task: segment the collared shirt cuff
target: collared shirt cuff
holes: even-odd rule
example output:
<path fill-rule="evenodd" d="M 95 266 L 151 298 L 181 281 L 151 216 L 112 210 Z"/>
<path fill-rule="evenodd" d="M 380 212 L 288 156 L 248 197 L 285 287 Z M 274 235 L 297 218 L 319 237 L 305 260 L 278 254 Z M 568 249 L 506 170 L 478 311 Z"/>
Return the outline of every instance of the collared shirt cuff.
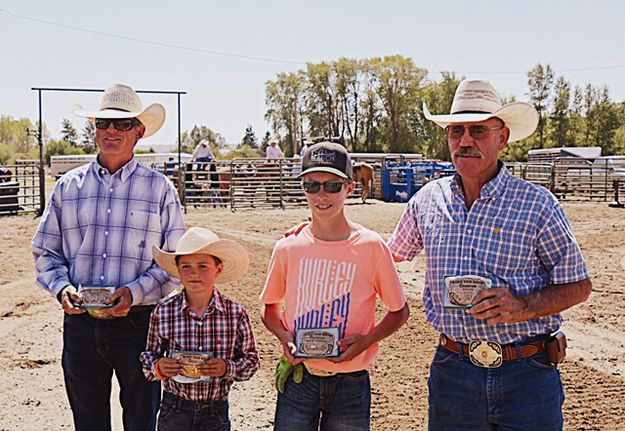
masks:
<path fill-rule="evenodd" d="M 234 379 L 234 378 L 236 374 L 236 364 L 233 360 L 225 359 L 226 367 L 226 371 L 223 377 L 223 378 L 227 378 Z"/>
<path fill-rule="evenodd" d="M 50 288 L 51 293 L 52 293 L 59 303 L 61 302 L 60 295 L 61 292 L 67 287 L 72 285 L 68 279 L 64 279 L 60 280 L 57 280 Z"/>
<path fill-rule="evenodd" d="M 132 295 L 132 305 L 137 305 L 142 303 L 145 297 L 143 289 L 143 287 L 138 281 L 134 281 L 136 282 L 129 283 L 124 286 L 128 287 Z"/>

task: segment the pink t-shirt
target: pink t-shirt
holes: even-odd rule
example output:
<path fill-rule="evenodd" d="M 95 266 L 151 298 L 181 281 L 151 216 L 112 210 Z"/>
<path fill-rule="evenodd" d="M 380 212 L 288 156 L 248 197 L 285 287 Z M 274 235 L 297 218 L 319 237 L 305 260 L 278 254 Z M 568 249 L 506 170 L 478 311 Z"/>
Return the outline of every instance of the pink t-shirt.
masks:
<path fill-rule="evenodd" d="M 384 240 L 376 233 L 359 225 L 357 230 L 346 240 L 333 242 L 323 241 L 314 237 L 308 226 L 299 233 L 280 240 L 275 245 L 269 267 L 267 280 L 260 297 L 261 302 L 266 304 L 285 303 L 281 319 L 285 327 L 294 333 L 297 328 L 339 327 L 340 339 L 353 334 L 365 334 L 371 331 L 375 325 L 376 294 L 390 311 L 399 311 L 406 304 L 406 298 L 396 272 L 391 254 Z M 375 343 L 352 360 L 336 364 L 324 359 L 305 360 L 311 366 L 328 371 L 341 372 L 351 372 L 370 368 L 378 350 L 379 344 Z"/>

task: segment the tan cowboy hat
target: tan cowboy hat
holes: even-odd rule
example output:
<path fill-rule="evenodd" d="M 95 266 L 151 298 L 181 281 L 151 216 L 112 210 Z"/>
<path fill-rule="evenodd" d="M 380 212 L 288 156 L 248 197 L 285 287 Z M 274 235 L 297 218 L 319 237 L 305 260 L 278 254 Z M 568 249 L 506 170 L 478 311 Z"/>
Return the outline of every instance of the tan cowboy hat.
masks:
<path fill-rule="evenodd" d="M 145 127 L 144 138 L 152 135 L 160 129 L 165 120 L 165 109 L 162 104 L 155 103 L 144 109 L 142 103 L 137 94 L 131 87 L 121 84 L 113 84 L 104 91 L 99 110 L 95 111 L 84 110 L 81 105 L 75 105 L 73 112 L 78 116 L 88 118 L 121 119 L 128 118 L 137 118 Z"/>
<path fill-rule="evenodd" d="M 510 130 L 510 136 L 507 142 L 514 142 L 530 136 L 535 130 L 538 124 L 539 116 L 533 105 L 523 102 L 514 102 L 503 105 L 500 97 L 488 80 L 463 80 L 457 87 L 452 104 L 450 114 L 431 115 L 424 101 L 423 108 L 425 118 L 434 122 L 444 129 L 451 123 L 481 122 L 494 117 L 501 119 Z"/>
<path fill-rule="evenodd" d="M 205 228 L 197 227 L 190 227 L 183 235 L 178 242 L 174 252 L 166 252 L 154 246 L 152 250 L 154 258 L 160 267 L 167 272 L 175 277 L 180 278 L 176 262 L 176 256 L 195 254 L 205 254 L 217 257 L 223 262 L 223 270 L 216 278 L 215 282 L 221 284 L 227 283 L 240 279 L 247 271 L 249 264 L 249 258 L 245 249 L 238 243 L 231 240 L 221 239 L 211 231 Z"/>

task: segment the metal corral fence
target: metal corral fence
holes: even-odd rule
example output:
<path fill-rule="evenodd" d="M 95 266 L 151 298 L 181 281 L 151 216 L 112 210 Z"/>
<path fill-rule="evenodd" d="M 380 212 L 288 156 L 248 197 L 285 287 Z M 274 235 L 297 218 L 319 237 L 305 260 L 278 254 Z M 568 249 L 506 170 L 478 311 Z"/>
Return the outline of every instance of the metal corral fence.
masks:
<path fill-rule="evenodd" d="M 38 160 L 18 160 L 15 164 L 0 166 L 0 215 L 5 215 L 34 212 L 41 213 L 40 184 L 40 165 Z"/>
<path fill-rule="evenodd" d="M 285 208 L 306 205 L 306 198 L 296 177 L 301 171 L 301 160 L 293 157 L 283 159 L 235 159 L 230 161 L 220 160 L 208 163 L 187 163 L 181 171 L 184 181 L 181 191 L 181 198 L 185 206 L 216 208 L 228 208 L 232 210 L 259 208 Z M 351 153 L 353 163 L 367 163 L 373 167 L 373 176 L 372 191 L 368 196 L 377 199 L 383 199 L 382 172 L 389 165 L 400 163 L 414 163 L 425 158 L 420 154 Z M 177 184 L 177 166 L 172 165 L 165 173 Z M 360 197 L 362 193 L 362 185 L 357 181 L 353 197 Z"/>
<path fill-rule="evenodd" d="M 587 159 L 575 157 L 562 157 L 548 163 L 507 163 L 506 165 L 513 175 L 543 186 L 550 190 L 559 200 L 605 201 L 612 200 L 615 194 L 615 184 L 625 181 L 625 169 L 615 166 L 610 158 Z"/>

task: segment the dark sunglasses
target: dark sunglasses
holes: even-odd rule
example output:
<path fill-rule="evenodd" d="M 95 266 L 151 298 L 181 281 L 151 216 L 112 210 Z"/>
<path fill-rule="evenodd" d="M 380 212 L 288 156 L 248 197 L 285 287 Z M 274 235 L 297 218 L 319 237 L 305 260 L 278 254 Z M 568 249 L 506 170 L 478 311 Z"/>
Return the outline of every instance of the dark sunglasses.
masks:
<path fill-rule="evenodd" d="M 459 125 L 450 125 L 445 128 L 448 138 L 455 139 L 460 139 L 464 134 L 467 127 L 469 131 L 469 134 L 473 139 L 478 140 L 486 139 L 490 134 L 491 131 L 500 130 L 503 128 L 502 126 L 492 127 L 481 125 L 473 125 L 469 126 Z"/>
<path fill-rule="evenodd" d="M 108 129 L 110 124 L 113 123 L 114 128 L 118 131 L 128 131 L 132 129 L 139 124 L 138 120 L 134 119 L 107 119 L 95 118 L 95 127 L 98 129 Z"/>
<path fill-rule="evenodd" d="M 313 194 L 319 192 L 322 186 L 325 193 L 337 193 L 341 191 L 345 182 L 341 180 L 330 180 L 322 183 L 315 181 L 303 181 L 302 186 L 305 192 Z"/>

